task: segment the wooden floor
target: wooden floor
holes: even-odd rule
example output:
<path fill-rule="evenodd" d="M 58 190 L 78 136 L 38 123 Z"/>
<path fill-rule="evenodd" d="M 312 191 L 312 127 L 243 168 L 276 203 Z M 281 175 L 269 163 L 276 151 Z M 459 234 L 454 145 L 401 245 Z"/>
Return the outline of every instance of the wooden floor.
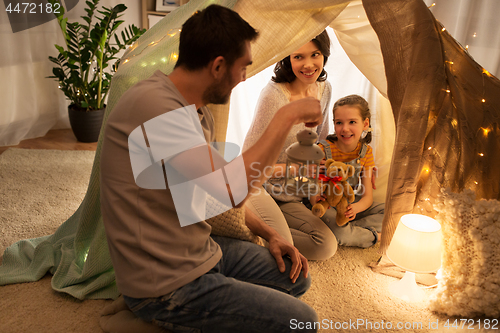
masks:
<path fill-rule="evenodd" d="M 4 146 L 0 147 L 0 155 L 9 148 L 38 149 L 68 150 L 86 150 L 95 151 L 97 147 L 97 143 L 84 143 L 77 141 L 71 129 L 62 129 L 58 130 L 50 130 L 44 137 L 32 139 L 28 139 L 20 142 L 20 144 L 15 146 Z"/>

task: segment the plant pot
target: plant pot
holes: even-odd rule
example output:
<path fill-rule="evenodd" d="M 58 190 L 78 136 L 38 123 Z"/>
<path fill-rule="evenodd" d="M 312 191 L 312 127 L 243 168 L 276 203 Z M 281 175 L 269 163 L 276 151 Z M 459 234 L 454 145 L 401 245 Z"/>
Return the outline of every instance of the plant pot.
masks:
<path fill-rule="evenodd" d="M 73 105 L 68 106 L 68 111 L 70 123 L 73 132 L 78 141 L 87 143 L 92 142 L 97 142 L 98 140 L 103 118 L 104 116 L 105 109 L 87 111 L 84 109 L 79 108 L 72 104 Z"/>

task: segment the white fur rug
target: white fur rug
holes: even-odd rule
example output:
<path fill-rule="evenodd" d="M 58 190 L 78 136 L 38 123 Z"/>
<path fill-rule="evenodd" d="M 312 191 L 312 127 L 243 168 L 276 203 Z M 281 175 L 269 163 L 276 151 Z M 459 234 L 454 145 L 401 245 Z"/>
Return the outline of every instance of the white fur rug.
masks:
<path fill-rule="evenodd" d="M 354 248 L 340 247 L 335 256 L 328 260 L 319 262 L 309 262 L 314 284 L 302 299 L 316 309 L 321 322 L 321 332 L 454 332 L 469 331 L 467 325 L 461 329 L 460 318 L 442 316 L 431 312 L 428 308 L 428 302 L 408 303 L 389 295 L 388 286 L 396 278 L 374 273 L 367 265 L 379 258 L 378 246 L 365 250 Z M 5 248 L 20 239 L 31 238 L 52 234 L 78 207 L 85 193 L 95 152 L 83 151 L 66 151 L 10 149 L 0 155 L 0 248 L 2 255 Z M 89 333 L 102 332 L 98 322 L 101 311 L 111 300 L 93 300 L 79 301 L 70 296 L 53 291 L 50 286 L 50 274 L 37 282 L 11 285 L 0 287 L 0 332 L 74 332 Z M 474 332 L 490 332 L 477 322 L 485 318 L 475 318 Z M 458 319 L 458 328 L 452 326 L 454 319 Z M 426 292 L 429 296 L 435 290 L 427 288 Z"/>

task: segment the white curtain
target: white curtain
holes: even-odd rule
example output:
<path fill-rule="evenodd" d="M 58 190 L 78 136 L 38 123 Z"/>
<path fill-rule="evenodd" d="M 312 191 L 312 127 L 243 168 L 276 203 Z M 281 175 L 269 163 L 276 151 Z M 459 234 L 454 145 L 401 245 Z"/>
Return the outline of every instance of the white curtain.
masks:
<path fill-rule="evenodd" d="M 498 78 L 500 77 L 500 34 L 498 14 L 500 11 L 500 1 L 496 0 L 425 0 L 424 2 L 430 7 L 431 11 L 436 18 L 463 47 L 467 47 L 468 52 L 474 59 L 480 65 Z"/>
<path fill-rule="evenodd" d="M 64 45 L 62 34 L 56 20 L 16 33 L 12 32 L 8 17 L 2 2 L 0 13 L 0 146 L 17 145 L 21 140 L 44 136 L 51 128 L 68 128 L 69 124 L 67 112 L 67 102 L 63 93 L 59 91 L 57 82 L 46 77 L 52 75 L 53 64 L 48 60 L 48 56 L 54 56 L 58 54 L 53 44 Z M 140 0 L 125 1 L 128 8 L 122 18 L 129 24 L 140 26 Z M 77 20 L 81 21 L 80 16 L 84 15 L 85 1 L 79 1 L 78 5 L 67 14 L 70 21 Z M 123 2 L 118 0 L 101 0 L 100 5 L 111 7 Z"/>

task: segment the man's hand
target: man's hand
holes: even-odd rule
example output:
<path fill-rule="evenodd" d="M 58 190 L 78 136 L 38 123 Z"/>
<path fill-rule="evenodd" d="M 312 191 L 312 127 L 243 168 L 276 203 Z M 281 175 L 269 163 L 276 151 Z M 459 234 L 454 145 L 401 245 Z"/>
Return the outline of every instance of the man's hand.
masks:
<path fill-rule="evenodd" d="M 276 260 L 280 272 L 285 273 L 286 267 L 283 258 L 285 255 L 289 256 L 292 262 L 292 266 L 290 272 L 290 278 L 294 284 L 302 270 L 306 279 L 308 274 L 308 265 L 307 260 L 292 244 L 287 241 L 273 229 L 261 220 L 257 215 L 253 213 L 251 209 L 245 205 L 245 222 L 249 229 L 255 234 L 265 239 L 269 244 L 269 250 L 270 252 Z"/>
<path fill-rule="evenodd" d="M 285 272 L 286 267 L 282 256 L 288 255 L 292 262 L 292 266 L 290 272 L 290 278 L 294 284 L 295 283 L 300 274 L 301 271 L 303 271 L 304 277 L 307 278 L 308 272 L 308 264 L 307 260 L 293 245 L 286 241 L 283 237 L 278 234 L 274 235 L 268 240 L 269 244 L 269 251 L 275 258 L 280 272 Z"/>
<path fill-rule="evenodd" d="M 293 124 L 298 124 L 305 123 L 305 127 L 314 127 L 320 125 L 322 122 L 322 117 L 320 101 L 318 99 L 311 97 L 307 97 L 291 102 L 280 109 L 287 116 L 292 117 Z"/>

